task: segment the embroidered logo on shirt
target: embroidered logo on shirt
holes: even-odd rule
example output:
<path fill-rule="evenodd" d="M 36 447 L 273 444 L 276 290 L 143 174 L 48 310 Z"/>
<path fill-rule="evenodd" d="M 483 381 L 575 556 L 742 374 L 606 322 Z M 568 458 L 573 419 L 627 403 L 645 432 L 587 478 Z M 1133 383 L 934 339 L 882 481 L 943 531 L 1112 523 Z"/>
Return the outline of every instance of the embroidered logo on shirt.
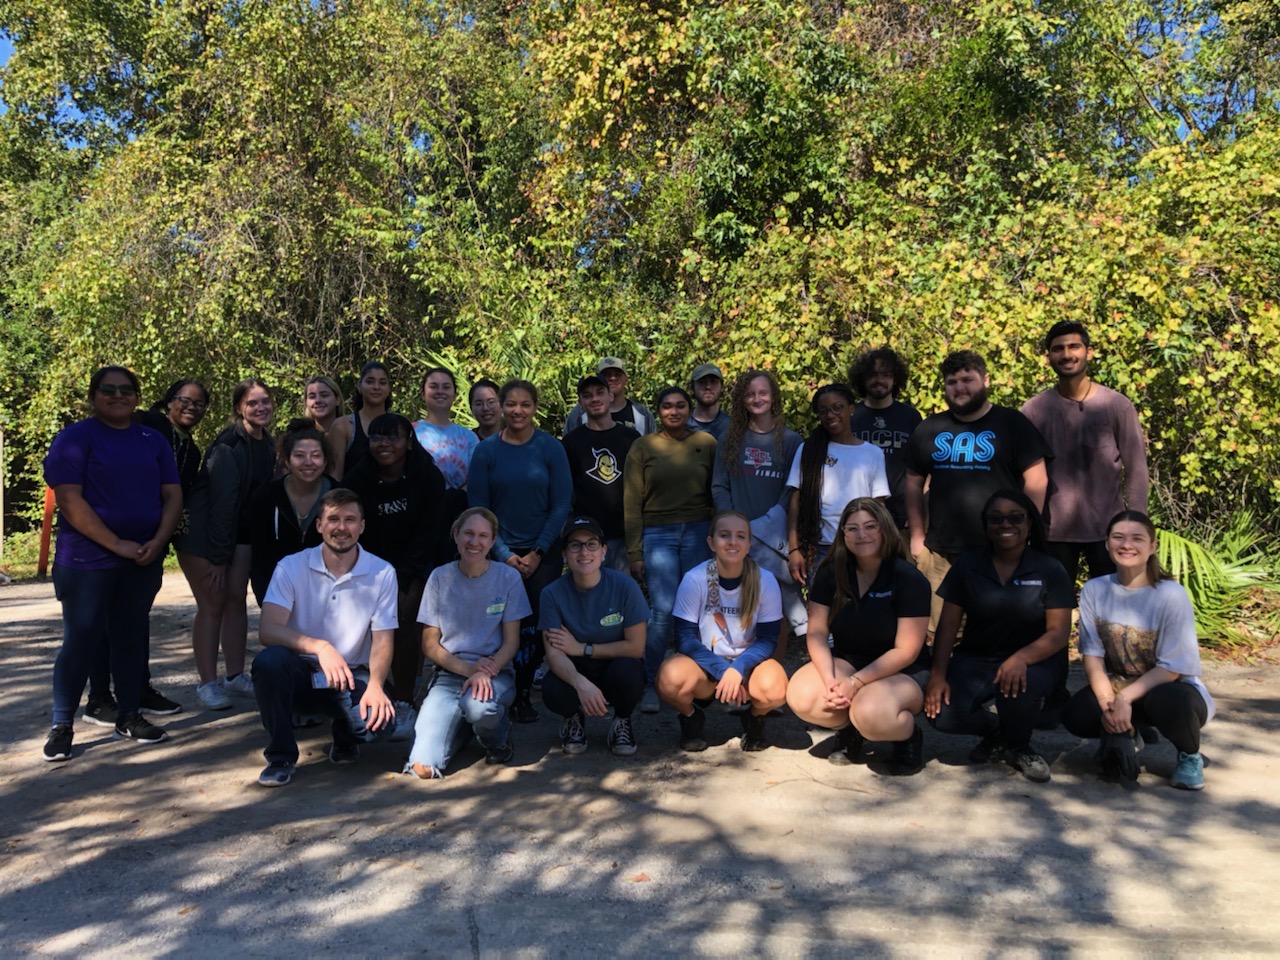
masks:
<path fill-rule="evenodd" d="M 486 609 L 486 616 L 499 616 L 505 611 L 505 602 L 500 598 L 495 598 Z"/>
<path fill-rule="evenodd" d="M 868 598 L 879 599 L 892 598 L 893 594 L 891 589 L 887 591 L 879 592 L 870 592 L 867 594 Z"/>
<path fill-rule="evenodd" d="M 600 620 L 600 626 L 609 627 L 620 625 L 623 621 L 623 617 L 621 613 L 615 612 L 607 615 Z"/>
<path fill-rule="evenodd" d="M 612 452 L 606 448 L 598 449 L 593 447 L 591 451 L 595 459 L 595 463 L 591 469 L 586 472 L 588 476 L 605 485 L 609 485 L 616 481 L 621 475 L 616 458 Z"/>
<path fill-rule="evenodd" d="M 1015 586 L 1043 586 L 1043 581 L 1038 579 L 1033 580 L 1027 579 L 1016 579 L 1011 582 Z"/>

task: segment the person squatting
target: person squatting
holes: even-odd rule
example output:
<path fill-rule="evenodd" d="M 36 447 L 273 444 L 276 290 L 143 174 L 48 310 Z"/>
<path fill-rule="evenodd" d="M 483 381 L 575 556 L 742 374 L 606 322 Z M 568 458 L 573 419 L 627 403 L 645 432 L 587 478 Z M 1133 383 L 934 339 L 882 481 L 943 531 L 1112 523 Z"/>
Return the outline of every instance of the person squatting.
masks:
<path fill-rule="evenodd" d="M 1159 567 L 1142 430 L 1132 402 L 1090 378 L 1091 345 L 1081 323 L 1058 322 L 1043 340 L 1055 384 L 1016 409 L 991 403 L 985 359 L 969 349 L 949 354 L 939 368 L 947 407 L 925 418 L 903 400 L 908 366 L 887 346 L 859 356 L 846 382 L 821 385 L 810 401 L 817 425 L 804 437 L 785 424 L 778 381 L 766 370 L 745 370 L 727 385 L 718 365 L 697 364 L 687 385 L 662 388 L 651 409 L 629 395 L 626 361 L 607 355 L 581 380 L 561 438 L 538 429 L 539 389 L 525 380 L 475 381 L 466 397 L 476 428 L 456 423 L 457 378 L 439 366 L 421 376 L 421 420 L 393 410 L 392 377 L 380 361 L 363 365 L 349 405 L 335 379 L 318 375 L 303 385 L 304 414 L 272 436 L 276 402 L 267 383 L 251 377 L 231 390 L 232 418 L 202 454 L 192 438 L 211 401 L 207 388 L 191 379 L 177 381 L 150 410 L 138 411 L 142 385 L 128 368 L 103 366 L 88 383 L 88 416 L 57 434 L 43 465 L 60 510 L 53 582 L 63 609 L 63 641 L 54 666 L 52 724 L 42 755 L 51 762 L 73 757 L 75 713 L 88 686 L 82 720 L 144 745 L 168 738 L 151 719 L 183 709 L 151 684 L 148 620 L 170 544 L 197 603 L 191 638 L 202 710 L 227 711 L 238 697 L 254 699 L 267 737 L 261 786 L 288 785 L 298 762 L 297 728 L 328 722 L 332 763 L 355 764 L 366 742 L 403 741 L 405 775 L 439 780 L 473 738 L 493 765 L 513 760 L 515 727 L 539 720 L 539 706 L 558 717 L 562 751 L 581 755 L 599 724 L 612 755 L 637 753 L 636 713 L 676 712 L 682 751 L 706 750 L 706 712 L 716 702 L 740 719 L 743 751 L 768 748 L 767 719 L 786 707 L 814 730 L 833 732 L 832 763 L 854 763 L 868 741 L 889 745 L 885 775 L 911 775 L 924 768 L 923 722 L 948 735 L 976 737 L 971 763 L 1003 762 L 1035 783 L 1051 780 L 1051 764 L 1034 748 L 1035 730 L 1057 727 L 1098 743 L 1096 759 L 1104 780 L 1136 781 L 1143 743 L 1163 735 L 1178 751 L 1171 785 L 1196 791 L 1204 786 L 1200 731 L 1212 716 L 1188 594 Z M 1075 610 L 1086 686 L 1069 692 L 1067 646 Z M 260 604 L 259 651 L 246 670 L 249 587 Z M 790 678 L 782 657 L 791 633 L 807 656 Z"/>

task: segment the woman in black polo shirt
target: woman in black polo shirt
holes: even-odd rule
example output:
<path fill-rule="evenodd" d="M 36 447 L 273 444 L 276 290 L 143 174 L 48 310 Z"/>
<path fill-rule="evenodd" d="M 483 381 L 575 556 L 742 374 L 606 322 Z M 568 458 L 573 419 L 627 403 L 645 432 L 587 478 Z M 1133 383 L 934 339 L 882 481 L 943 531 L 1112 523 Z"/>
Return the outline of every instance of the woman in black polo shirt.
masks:
<path fill-rule="evenodd" d="M 990 545 L 960 557 L 937 590 L 944 603 L 935 639 L 931 673 L 925 696 L 925 712 L 937 730 L 947 733 L 979 733 L 984 738 L 968 757 L 973 764 L 1002 759 L 1035 783 L 1050 780 L 1049 764 L 1030 748 L 1031 735 L 1045 695 L 1056 681 L 1051 656 L 1067 644 L 1072 609 L 1075 605 L 1074 586 L 1061 564 L 1044 553 L 1044 534 L 1040 515 L 1029 498 L 1020 491 L 1005 489 L 992 494 L 981 514 Z M 994 699 L 998 723 L 982 708 Z M 964 618 L 963 639 L 957 639 Z"/>
<path fill-rule="evenodd" d="M 808 604 L 808 650 L 811 661 L 796 672 L 788 688 L 788 703 L 799 718 L 820 727 L 837 729 L 840 749 L 828 756 L 835 763 L 852 763 L 866 739 L 894 743 L 888 772 L 897 775 L 913 773 L 921 769 L 923 736 L 914 719 L 923 706 L 923 686 L 928 677 L 928 660 L 924 645 L 932 595 L 927 579 L 905 559 L 904 544 L 888 510 L 874 498 L 856 498 L 844 508 L 837 525 L 837 537 L 826 560 L 816 572 Z"/>

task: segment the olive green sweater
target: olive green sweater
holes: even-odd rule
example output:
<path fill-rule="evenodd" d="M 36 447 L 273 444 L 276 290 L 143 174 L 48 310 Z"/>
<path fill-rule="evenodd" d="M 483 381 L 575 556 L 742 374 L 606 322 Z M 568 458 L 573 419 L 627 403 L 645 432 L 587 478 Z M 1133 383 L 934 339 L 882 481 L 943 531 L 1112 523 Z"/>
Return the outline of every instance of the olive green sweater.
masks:
<path fill-rule="evenodd" d="M 714 512 L 710 489 L 716 446 L 715 438 L 706 432 L 694 431 L 678 442 L 660 433 L 644 435 L 633 444 L 626 458 L 624 477 L 624 515 L 627 551 L 631 562 L 643 559 L 642 536 L 644 527 L 707 520 Z"/>

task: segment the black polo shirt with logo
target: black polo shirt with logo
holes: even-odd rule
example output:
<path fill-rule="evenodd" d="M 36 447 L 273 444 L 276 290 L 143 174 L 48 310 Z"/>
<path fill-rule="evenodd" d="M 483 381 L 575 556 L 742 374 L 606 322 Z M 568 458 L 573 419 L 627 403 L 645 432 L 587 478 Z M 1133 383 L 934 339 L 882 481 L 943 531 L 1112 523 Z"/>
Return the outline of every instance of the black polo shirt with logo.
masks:
<path fill-rule="evenodd" d="M 937 591 L 942 600 L 961 606 L 966 615 L 963 638 L 956 649 L 956 655 L 997 658 L 1006 657 L 1038 640 L 1046 632 L 1046 611 L 1050 609 L 1071 609 L 1076 606 L 1074 586 L 1062 565 L 1051 557 L 1028 546 L 1008 582 L 999 583 L 990 549 L 971 551 L 958 558 Z"/>
<path fill-rule="evenodd" d="M 867 666 L 895 646 L 899 618 L 926 617 L 930 616 L 931 588 L 927 578 L 908 562 L 896 557 L 882 564 L 875 580 L 861 597 L 848 600 L 829 624 L 833 640 L 833 654 L 851 663 L 856 670 Z M 833 564 L 823 564 L 816 573 L 809 597 L 812 602 L 832 607 L 836 592 L 835 570 Z M 851 562 L 848 573 L 850 588 L 856 590 L 856 568 Z M 920 663 L 927 667 L 927 652 L 922 649 Z"/>

